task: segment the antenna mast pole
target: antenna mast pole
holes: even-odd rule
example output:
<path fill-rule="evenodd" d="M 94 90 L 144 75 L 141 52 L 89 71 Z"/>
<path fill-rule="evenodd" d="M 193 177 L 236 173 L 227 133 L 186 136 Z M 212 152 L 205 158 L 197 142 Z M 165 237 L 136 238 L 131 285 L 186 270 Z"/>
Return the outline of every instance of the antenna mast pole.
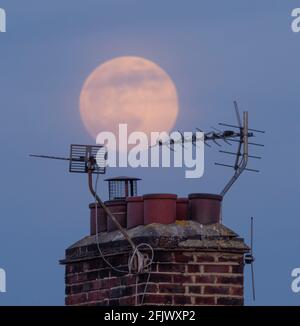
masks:
<path fill-rule="evenodd" d="M 237 153 L 237 158 L 235 166 L 234 165 L 235 172 L 233 176 L 229 181 L 224 188 L 221 193 L 221 196 L 224 196 L 229 190 L 243 172 L 246 168 L 247 167 L 249 154 L 248 149 L 248 113 L 246 110 L 244 113 L 243 111 L 243 126 L 240 126 L 240 142 Z M 241 149 L 242 146 L 243 148 L 243 154 L 240 153 Z M 241 159 L 240 161 L 240 157 L 242 157 Z"/>
<path fill-rule="evenodd" d="M 251 254 L 252 258 L 251 265 L 251 269 L 252 285 L 252 291 L 253 299 L 255 302 L 256 295 L 255 290 L 254 273 L 254 268 L 253 264 L 254 260 L 253 251 L 253 231 L 254 233 L 253 224 L 253 217 L 251 217 Z"/>
<path fill-rule="evenodd" d="M 136 250 L 136 247 L 134 243 L 127 233 L 116 219 L 109 209 L 106 206 L 102 201 L 95 191 L 93 187 L 93 178 L 92 178 L 94 162 L 89 161 L 88 164 L 88 181 L 89 189 L 91 193 L 98 203 L 109 217 L 114 223 L 127 241 L 128 241 L 134 251 Z"/>

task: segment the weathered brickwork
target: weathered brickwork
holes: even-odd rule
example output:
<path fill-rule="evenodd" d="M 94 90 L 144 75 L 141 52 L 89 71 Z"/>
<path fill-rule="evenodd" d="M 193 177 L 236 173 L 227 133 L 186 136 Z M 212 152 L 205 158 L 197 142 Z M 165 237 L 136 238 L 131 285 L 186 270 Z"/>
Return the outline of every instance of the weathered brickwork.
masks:
<path fill-rule="evenodd" d="M 243 252 L 235 252 L 201 251 L 197 248 L 187 249 L 156 249 L 150 275 L 146 273 L 138 276 L 119 272 L 112 269 L 107 264 L 100 256 L 87 255 L 83 258 L 76 259 L 76 252 L 72 248 L 72 260 L 66 260 L 66 305 L 108 305 L 112 306 L 127 305 L 243 305 L 243 279 L 244 257 Z M 112 254 L 106 254 L 106 258 L 115 268 L 126 271 L 129 253 L 126 251 Z M 81 257 L 86 248 L 77 248 L 78 257 Z"/>

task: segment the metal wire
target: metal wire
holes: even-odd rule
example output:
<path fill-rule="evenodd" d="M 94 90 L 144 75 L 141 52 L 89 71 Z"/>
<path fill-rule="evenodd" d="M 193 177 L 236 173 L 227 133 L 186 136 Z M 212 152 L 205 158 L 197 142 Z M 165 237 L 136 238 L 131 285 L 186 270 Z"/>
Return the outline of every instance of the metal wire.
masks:
<path fill-rule="evenodd" d="M 115 271 L 118 272 L 128 274 L 128 271 L 122 270 L 115 267 L 107 260 L 103 254 L 103 253 L 100 246 L 100 242 L 98 228 L 98 214 L 97 210 L 98 206 L 98 202 L 96 197 L 97 193 L 97 189 L 98 185 L 99 174 L 97 174 L 95 184 L 95 206 L 95 210 L 96 228 L 96 237 L 97 247 L 102 259 L 106 262 L 107 265 Z"/>
<path fill-rule="evenodd" d="M 142 299 L 140 304 L 143 304 L 144 298 L 148 285 L 151 273 L 151 266 L 153 262 L 154 256 L 154 252 L 153 247 L 149 244 L 145 243 L 141 243 L 136 246 L 128 262 L 128 270 L 122 270 L 112 265 L 105 257 L 101 249 L 98 228 L 98 218 L 97 207 L 98 209 L 97 193 L 99 174 L 97 174 L 95 184 L 95 207 L 96 229 L 96 237 L 97 247 L 102 259 L 106 262 L 107 265 L 115 271 L 120 273 L 129 274 L 136 274 L 136 287 L 135 304 L 138 305 L 137 284 L 137 277 L 141 270 L 150 269 L 145 286 L 143 293 Z M 144 258 L 140 251 L 141 247 L 146 247 L 151 251 L 151 256 L 149 259 L 149 263 L 145 264 Z M 137 271 L 133 271 L 135 256 L 137 260 Z"/>

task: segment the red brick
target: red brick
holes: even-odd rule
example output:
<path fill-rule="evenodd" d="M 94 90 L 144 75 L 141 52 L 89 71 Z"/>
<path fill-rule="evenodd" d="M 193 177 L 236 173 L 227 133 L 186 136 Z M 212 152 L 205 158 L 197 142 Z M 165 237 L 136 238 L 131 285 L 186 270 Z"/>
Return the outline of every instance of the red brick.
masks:
<path fill-rule="evenodd" d="M 109 306 L 120 306 L 120 299 L 116 298 L 114 299 L 109 300 Z"/>
<path fill-rule="evenodd" d="M 191 262 L 193 261 L 193 257 L 192 254 L 188 255 L 184 253 L 179 252 L 175 252 L 174 254 L 175 258 L 175 261 L 178 262 L 186 263 Z"/>
<path fill-rule="evenodd" d="M 204 268 L 204 272 L 207 273 L 228 273 L 229 271 L 229 267 L 231 266 L 225 265 L 205 265 Z"/>
<path fill-rule="evenodd" d="M 84 271 L 84 263 L 73 263 L 71 268 L 73 273 L 80 273 Z"/>
<path fill-rule="evenodd" d="M 231 275 L 227 276 L 217 276 L 216 279 L 216 283 L 221 284 L 232 284 L 236 285 L 243 284 L 243 276 L 234 276 Z"/>
<path fill-rule="evenodd" d="M 128 268 L 128 266 L 126 265 L 123 266 L 118 266 L 118 270 L 113 269 L 109 268 L 110 272 L 110 277 L 123 277 L 126 273 L 122 271 L 126 271 Z"/>
<path fill-rule="evenodd" d="M 161 283 L 171 283 L 172 281 L 172 276 L 168 274 L 155 273 L 151 273 L 150 277 L 150 281 L 152 282 Z M 148 275 L 146 275 L 144 276 L 148 277 Z"/>
<path fill-rule="evenodd" d="M 65 251 L 67 260 L 69 258 L 73 258 L 75 255 L 75 257 L 78 256 L 79 253 L 79 249 L 77 248 L 72 248 L 68 249 Z"/>
<path fill-rule="evenodd" d="M 194 294 L 201 294 L 201 286 L 189 286 L 189 293 Z"/>
<path fill-rule="evenodd" d="M 86 279 L 90 281 L 99 279 L 100 278 L 99 276 L 99 272 L 97 271 L 93 271 L 91 272 L 85 273 L 86 277 Z"/>
<path fill-rule="evenodd" d="M 157 293 L 158 291 L 158 285 L 156 284 L 150 283 L 152 284 L 143 283 L 145 284 L 139 284 L 138 287 L 138 292 L 141 293 Z"/>
<path fill-rule="evenodd" d="M 215 261 L 215 257 L 211 255 L 207 255 L 203 254 L 205 255 L 196 255 L 196 261 L 201 263 L 202 262 L 213 262 Z"/>
<path fill-rule="evenodd" d="M 174 298 L 174 304 L 177 305 L 190 305 L 191 303 L 191 297 L 182 295 L 175 295 Z"/>
<path fill-rule="evenodd" d="M 147 294 L 149 295 L 145 295 L 144 299 L 144 303 L 153 304 L 163 304 L 168 305 L 172 304 L 172 296 L 166 295 L 157 295 Z"/>
<path fill-rule="evenodd" d="M 95 306 L 108 306 L 109 304 L 109 300 L 107 299 L 100 301 L 94 303 Z"/>
<path fill-rule="evenodd" d="M 120 306 L 130 306 L 135 305 L 135 296 L 131 296 L 131 297 L 120 298 L 119 302 L 120 304 Z"/>
<path fill-rule="evenodd" d="M 196 297 L 195 298 L 195 304 L 198 305 L 214 305 L 215 303 L 215 298 L 213 297 L 204 297 L 198 296 Z"/>
<path fill-rule="evenodd" d="M 73 285 L 70 287 L 69 288 L 69 293 L 65 293 L 68 294 L 72 294 L 70 295 L 81 293 L 86 291 L 83 291 L 83 284 L 78 284 L 80 285 Z"/>
<path fill-rule="evenodd" d="M 65 277 L 65 281 L 66 285 L 76 283 L 78 279 L 78 274 L 74 274 L 72 275 L 68 275 Z"/>
<path fill-rule="evenodd" d="M 72 294 L 71 287 L 72 286 L 66 286 L 65 289 L 65 294 L 67 295 L 71 295 Z"/>
<path fill-rule="evenodd" d="M 231 287 L 231 295 L 242 296 L 243 296 L 243 287 Z"/>
<path fill-rule="evenodd" d="M 144 274 L 140 274 L 137 276 L 137 283 L 142 284 L 140 283 L 145 283 L 149 281 L 150 280 L 149 278 L 149 274 L 147 273 L 142 273 Z M 150 276 L 151 279 L 151 275 L 155 273 L 151 273 Z M 132 283 L 134 284 L 136 283 L 136 281 L 134 282 Z"/>
<path fill-rule="evenodd" d="M 71 295 L 67 296 L 65 298 L 65 305 L 68 305 L 66 306 L 71 305 L 72 305 L 72 302 Z"/>
<path fill-rule="evenodd" d="M 89 272 L 86 273 L 87 277 L 87 280 L 91 281 L 93 280 L 105 278 L 110 276 L 110 271 L 107 267 L 107 269 L 103 269 L 95 271 Z"/>
<path fill-rule="evenodd" d="M 77 274 L 77 282 L 85 282 L 88 278 L 87 277 L 87 273 L 79 273 L 81 274 Z"/>
<path fill-rule="evenodd" d="M 184 293 L 185 291 L 185 287 L 181 285 L 173 284 L 160 284 L 159 287 L 159 292 L 164 293 Z"/>
<path fill-rule="evenodd" d="M 135 294 L 136 288 L 135 286 L 129 286 L 131 287 L 125 286 L 119 286 L 121 287 L 112 288 L 110 291 L 110 296 L 111 298 L 115 298 L 129 296 Z"/>
<path fill-rule="evenodd" d="M 232 268 L 232 273 L 241 274 L 242 274 L 244 269 L 244 265 L 242 264 L 238 265 L 233 265 Z"/>
<path fill-rule="evenodd" d="M 230 289 L 228 287 L 216 286 L 205 286 L 204 289 L 204 294 L 223 294 L 225 295 L 230 293 Z"/>
<path fill-rule="evenodd" d="M 119 284 L 124 285 L 128 285 L 126 286 L 130 285 L 135 284 L 137 280 L 137 276 L 135 275 L 125 275 L 125 276 L 118 278 L 114 278 L 117 280 L 119 280 L 119 283 L 115 285 L 111 285 L 111 287 L 115 286 Z"/>
<path fill-rule="evenodd" d="M 65 273 L 66 275 L 71 274 L 73 273 L 73 269 L 71 263 L 70 265 L 66 265 L 65 269 Z"/>
<path fill-rule="evenodd" d="M 113 277 L 109 278 L 101 280 L 101 288 L 106 288 L 108 289 L 119 286 L 121 283 L 121 279 L 117 277 Z"/>
<path fill-rule="evenodd" d="M 199 273 L 200 271 L 200 265 L 194 264 L 190 264 L 192 265 L 188 265 L 188 272 L 191 273 Z"/>
<path fill-rule="evenodd" d="M 155 252 L 154 261 L 157 262 L 169 262 L 173 261 L 173 254 L 172 252 L 158 251 L 160 252 Z"/>
<path fill-rule="evenodd" d="M 215 276 L 213 275 L 196 275 L 195 283 L 206 283 L 213 284 L 215 281 Z"/>
<path fill-rule="evenodd" d="M 183 264 L 159 264 L 159 272 L 185 272 L 185 265 Z"/>
<path fill-rule="evenodd" d="M 105 291 L 97 291 L 89 292 L 88 295 L 88 301 L 100 301 L 106 299 L 108 297 L 108 293 L 105 289 Z"/>
<path fill-rule="evenodd" d="M 239 264 L 243 263 L 243 255 L 235 256 L 237 255 L 227 255 L 225 254 L 218 257 L 218 259 L 219 262 L 234 262 Z"/>
<path fill-rule="evenodd" d="M 97 259 L 92 260 L 84 263 L 84 270 L 87 271 L 93 270 L 100 269 L 108 267 L 107 263 L 105 262 L 101 259 L 97 258 Z"/>
<path fill-rule="evenodd" d="M 85 282 L 87 283 L 83 283 L 82 292 L 88 292 L 93 290 L 93 282 Z"/>
<path fill-rule="evenodd" d="M 145 291 L 145 287 L 149 274 L 145 273 L 138 276 L 114 272 L 100 257 L 94 258 L 91 252 L 99 254 L 96 247 L 89 246 L 89 251 L 87 255 L 93 259 L 84 262 L 67 264 L 65 273 L 66 287 L 66 305 L 135 305 L 137 288 L 138 304 L 175 305 L 239 305 L 243 304 L 243 255 L 227 253 L 214 253 L 197 251 L 171 250 L 161 250 L 155 252 L 155 260 L 147 287 Z M 124 270 L 128 262 L 128 253 L 122 254 L 106 257 L 116 266 L 120 268 L 120 264 L 124 264 Z M 117 252 L 114 248 L 111 252 Z M 81 249 L 78 254 L 82 255 Z M 144 290 L 145 294 L 142 302 Z"/>
<path fill-rule="evenodd" d="M 66 305 L 79 305 L 77 304 L 85 303 L 87 300 L 87 294 L 85 293 L 81 294 L 75 294 L 67 297 L 66 300 Z"/>
<path fill-rule="evenodd" d="M 83 268 L 83 271 L 86 272 L 90 270 L 89 267 L 89 263 L 87 262 L 83 262 L 83 266 L 82 264 Z"/>
<path fill-rule="evenodd" d="M 103 285 L 103 281 L 101 280 L 95 280 L 89 283 L 93 284 L 91 286 L 91 290 L 95 290 L 104 289 Z"/>
<path fill-rule="evenodd" d="M 114 255 L 106 257 L 106 260 L 113 266 L 117 268 L 120 266 L 126 266 L 128 263 L 128 256 L 126 255 Z M 120 269 L 123 270 L 123 268 Z M 107 267 L 107 262 L 106 265 Z"/>
<path fill-rule="evenodd" d="M 178 274 L 179 275 L 174 275 L 173 278 L 173 282 L 176 283 L 181 283 L 179 284 L 186 283 L 192 283 L 192 276 L 188 275 Z"/>
<path fill-rule="evenodd" d="M 230 305 L 239 306 L 243 305 L 243 299 L 241 298 L 224 297 L 223 297 L 219 297 L 221 298 L 217 298 L 217 304 L 220 305 Z"/>

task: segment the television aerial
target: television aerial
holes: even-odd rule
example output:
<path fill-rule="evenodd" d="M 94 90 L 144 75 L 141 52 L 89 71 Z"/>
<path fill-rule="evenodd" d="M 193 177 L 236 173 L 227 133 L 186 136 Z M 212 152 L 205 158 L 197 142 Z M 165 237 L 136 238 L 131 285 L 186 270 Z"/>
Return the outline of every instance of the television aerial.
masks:
<path fill-rule="evenodd" d="M 120 224 L 110 210 L 101 199 L 93 187 L 93 174 L 99 175 L 106 173 L 106 168 L 107 152 L 105 147 L 101 145 L 84 145 L 72 144 L 70 147 L 70 153 L 69 157 L 64 157 L 30 154 L 30 157 L 49 159 L 58 160 L 69 161 L 69 173 L 83 173 L 88 175 L 88 183 L 89 189 L 96 202 L 101 206 L 107 215 L 113 222 L 132 248 L 132 255 L 129 261 L 128 268 L 128 272 L 136 271 L 137 273 L 141 273 L 147 271 L 149 266 L 149 263 L 153 258 L 149 260 L 148 256 L 141 253 L 139 248 L 146 245 L 151 251 L 150 245 L 144 244 L 139 244 L 137 247 L 126 231 Z"/>
<path fill-rule="evenodd" d="M 224 144 L 232 146 L 234 142 L 237 146 L 236 151 L 219 150 L 220 153 L 227 154 L 235 157 L 235 160 L 233 164 L 221 163 L 215 163 L 215 165 L 231 168 L 234 170 L 234 174 L 226 184 L 220 193 L 223 198 L 233 185 L 244 171 L 253 172 L 259 172 L 259 170 L 248 167 L 249 159 L 261 159 L 261 156 L 249 154 L 249 146 L 260 147 L 264 147 L 264 145 L 259 143 L 249 141 L 250 138 L 256 137 L 256 133 L 265 133 L 265 131 L 249 128 L 249 115 L 247 111 L 243 111 L 243 119 L 241 119 L 237 102 L 234 100 L 234 108 L 237 121 L 236 125 L 224 123 L 219 123 L 220 127 L 232 128 L 230 129 L 222 130 L 212 127 L 213 131 L 205 132 L 200 128 L 196 128 L 196 130 L 203 133 L 203 138 L 199 141 L 203 141 L 206 146 L 211 147 L 214 145 L 220 147 Z M 185 138 L 182 132 L 179 131 L 181 135 L 181 140 L 174 141 L 171 137 L 165 141 L 160 140 L 153 146 L 167 146 L 174 151 L 173 145 L 177 144 L 181 144 L 184 149 L 184 143 L 192 142 L 193 146 L 197 146 L 198 139 L 195 131 L 190 138 Z"/>

